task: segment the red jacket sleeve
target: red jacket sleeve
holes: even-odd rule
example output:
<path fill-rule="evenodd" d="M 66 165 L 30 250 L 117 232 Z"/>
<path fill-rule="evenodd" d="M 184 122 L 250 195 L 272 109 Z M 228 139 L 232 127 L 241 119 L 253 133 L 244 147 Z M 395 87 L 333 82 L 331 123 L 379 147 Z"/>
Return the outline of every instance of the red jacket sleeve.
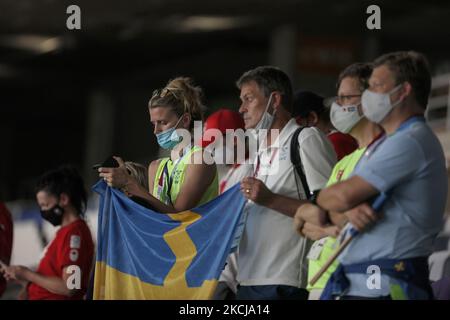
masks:
<path fill-rule="evenodd" d="M 6 264 L 10 263 L 11 254 L 12 250 L 13 234 L 13 224 L 11 215 L 9 211 L 5 205 L 0 202 L 0 260 Z M 5 290 L 6 286 L 6 282 L 4 278 L 0 274 L 0 297 Z"/>
<path fill-rule="evenodd" d="M 61 236 L 61 240 L 57 263 L 58 263 L 58 267 L 62 272 L 62 269 L 70 265 L 75 265 L 79 266 L 83 270 L 86 266 L 86 261 L 93 258 L 88 256 L 92 254 L 92 250 L 90 247 L 93 245 L 88 241 L 92 241 L 90 237 L 88 237 L 82 229 L 77 227 L 75 228 L 71 228 L 65 231 Z"/>

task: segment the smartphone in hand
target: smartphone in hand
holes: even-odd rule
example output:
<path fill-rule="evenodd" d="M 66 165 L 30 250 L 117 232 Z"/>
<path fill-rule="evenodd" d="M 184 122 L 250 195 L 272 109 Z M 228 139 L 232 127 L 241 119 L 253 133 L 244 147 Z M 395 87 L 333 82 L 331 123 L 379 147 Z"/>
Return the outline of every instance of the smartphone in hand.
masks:
<path fill-rule="evenodd" d="M 111 156 L 105 160 L 102 164 L 96 164 L 92 166 L 93 170 L 97 170 L 101 167 L 108 168 L 115 168 L 119 167 L 119 163 L 112 157 L 114 156 Z"/>

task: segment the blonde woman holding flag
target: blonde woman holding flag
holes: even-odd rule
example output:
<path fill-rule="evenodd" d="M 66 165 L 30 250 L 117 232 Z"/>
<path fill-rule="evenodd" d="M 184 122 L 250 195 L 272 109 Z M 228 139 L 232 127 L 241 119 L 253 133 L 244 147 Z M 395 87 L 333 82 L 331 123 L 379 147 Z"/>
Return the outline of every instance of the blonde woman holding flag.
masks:
<path fill-rule="evenodd" d="M 149 183 L 148 191 L 138 183 L 127 171 L 123 159 L 115 157 L 119 164 L 119 168 L 99 168 L 99 174 L 110 186 L 126 190 L 127 194 L 145 199 L 156 211 L 163 213 L 178 213 L 208 202 L 218 195 L 218 178 L 215 164 L 207 164 L 202 161 L 194 161 L 195 157 L 203 155 L 201 147 L 194 145 L 193 139 L 186 141 L 182 140 L 176 129 L 184 129 L 193 134 L 194 121 L 202 121 L 204 107 L 201 101 L 202 91 L 200 87 L 195 86 L 190 78 L 179 77 L 172 80 L 163 88 L 154 91 L 148 105 L 151 122 L 154 128 L 154 133 L 161 148 L 171 151 L 171 156 L 153 161 L 148 169 Z"/>

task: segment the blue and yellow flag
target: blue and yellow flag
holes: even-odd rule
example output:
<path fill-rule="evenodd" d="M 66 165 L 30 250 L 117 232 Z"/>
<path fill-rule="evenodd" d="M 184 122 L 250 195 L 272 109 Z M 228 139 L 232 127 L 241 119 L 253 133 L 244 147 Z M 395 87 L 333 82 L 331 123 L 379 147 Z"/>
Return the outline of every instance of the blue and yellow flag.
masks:
<path fill-rule="evenodd" d="M 134 202 L 118 190 L 110 187 L 102 179 L 93 188 L 100 196 L 100 202 L 98 222 L 98 239 L 94 286 L 94 299 L 208 299 L 212 297 L 220 275 L 224 267 L 227 257 L 235 245 L 237 231 L 242 225 L 245 200 L 241 194 L 237 185 L 215 199 L 195 209 L 175 214 L 162 214 L 148 209 Z"/>

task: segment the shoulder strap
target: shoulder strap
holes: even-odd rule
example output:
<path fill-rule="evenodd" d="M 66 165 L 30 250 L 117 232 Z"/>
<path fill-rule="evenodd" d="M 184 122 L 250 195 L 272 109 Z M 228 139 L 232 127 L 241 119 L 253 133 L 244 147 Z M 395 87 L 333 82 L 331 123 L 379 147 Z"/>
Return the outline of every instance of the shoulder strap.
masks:
<path fill-rule="evenodd" d="M 292 162 L 297 173 L 300 178 L 302 185 L 306 195 L 307 199 L 310 199 L 311 195 L 311 194 L 302 165 L 301 157 L 299 147 L 298 138 L 301 132 L 304 128 L 305 127 L 301 127 L 297 129 L 296 130 L 293 135 L 291 141 L 290 150 L 290 154 L 291 162 Z"/>

